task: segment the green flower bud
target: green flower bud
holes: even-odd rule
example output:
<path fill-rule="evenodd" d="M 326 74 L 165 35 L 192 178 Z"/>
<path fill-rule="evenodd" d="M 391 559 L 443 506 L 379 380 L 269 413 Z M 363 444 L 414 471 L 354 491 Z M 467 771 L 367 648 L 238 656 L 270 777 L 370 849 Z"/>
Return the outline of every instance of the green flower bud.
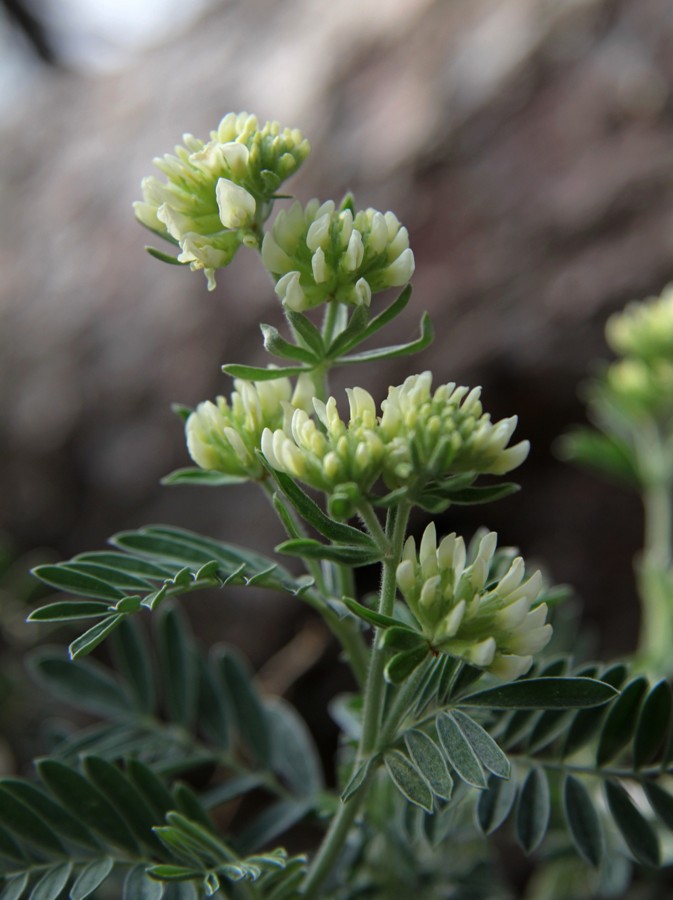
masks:
<path fill-rule="evenodd" d="M 386 446 L 384 481 L 391 488 L 430 482 L 457 473 L 469 472 L 502 475 L 519 466 L 529 454 L 529 441 L 523 441 L 513 446 L 507 446 L 518 422 L 515 416 L 493 424 L 488 414 L 483 413 L 480 397 L 481 388 L 458 387 L 453 383 L 442 385 L 431 395 L 432 373 L 425 372 L 406 379 L 402 385 L 390 388 L 387 399 L 383 401 L 380 434 Z"/>
<path fill-rule="evenodd" d="M 278 214 L 270 231 L 265 234 L 262 246 L 262 261 L 276 281 L 276 292 L 287 309 L 303 311 L 332 300 L 354 305 L 370 306 L 372 294 L 390 287 L 407 284 L 414 270 L 414 257 L 409 245 L 407 231 L 391 212 L 381 213 L 369 208 L 354 214 L 348 207 L 337 210 L 332 200 L 320 205 L 318 200 L 311 200 L 303 209 L 298 202 Z"/>
<path fill-rule="evenodd" d="M 613 350 L 618 354 L 635 357 L 644 361 L 667 360 L 673 359 L 673 284 L 666 286 L 660 297 L 654 297 L 642 302 L 634 302 L 628 305 L 625 310 L 610 317 L 606 325 L 606 339 Z"/>
<path fill-rule="evenodd" d="M 660 420 L 673 418 L 673 361 L 661 360 L 644 361 L 640 359 L 627 358 L 614 363 L 608 367 L 604 375 L 604 387 L 612 401 L 630 415 L 638 418 L 649 417 Z"/>
<path fill-rule="evenodd" d="M 224 397 L 218 397 L 215 403 L 208 401 L 199 404 L 186 421 L 187 446 L 193 461 L 201 468 L 220 471 L 231 475 L 258 480 L 263 477 L 264 471 L 255 451 L 259 449 L 263 430 L 268 427 L 275 428 L 283 422 L 292 389 L 289 379 L 282 378 L 277 380 L 257 382 L 234 380 L 234 388 L 229 403 Z"/>
<path fill-rule="evenodd" d="M 542 577 L 539 571 L 527 578 L 522 557 L 515 557 L 505 572 L 499 575 L 496 557 L 497 535 L 489 532 L 479 540 L 476 554 L 467 552 L 462 538 L 452 534 L 437 542 L 435 526 L 432 522 L 424 532 L 418 553 L 413 537 L 407 540 L 397 572 L 398 587 L 433 651 L 447 653 L 506 678 L 513 678 L 527 671 L 534 655 L 547 644 L 551 636 L 551 627 L 546 621 L 547 606 L 543 603 L 535 605 L 542 589 Z"/>
<path fill-rule="evenodd" d="M 166 155 L 153 161 L 167 178 L 165 183 L 152 175 L 142 181 L 143 200 L 134 204 L 136 216 L 142 224 L 161 236 L 178 244 L 181 250 L 178 260 L 206 273 L 209 289 L 215 288 L 214 271 L 229 264 L 240 245 L 258 246 L 260 225 L 270 214 L 274 195 L 281 183 L 296 171 L 309 152 L 309 145 L 298 130 L 280 129 L 278 122 L 268 122 L 260 129 L 256 117 L 243 113 L 237 115 L 232 113 L 224 117 L 207 143 L 188 134 L 183 136 L 184 145 L 175 146 L 175 155 Z"/>
<path fill-rule="evenodd" d="M 377 433 L 377 421 L 374 400 L 366 391 L 357 387 L 347 391 L 350 407 L 350 417 L 347 425 L 340 417 L 335 398 L 330 397 L 326 404 L 314 397 L 313 402 L 315 419 L 302 409 L 296 409 L 282 428 L 273 429 L 269 426 L 263 433 L 261 443 L 262 451 L 270 465 L 314 487 L 334 495 L 339 509 L 354 509 L 359 498 L 363 497 L 380 475 L 384 451 L 383 443 Z"/>

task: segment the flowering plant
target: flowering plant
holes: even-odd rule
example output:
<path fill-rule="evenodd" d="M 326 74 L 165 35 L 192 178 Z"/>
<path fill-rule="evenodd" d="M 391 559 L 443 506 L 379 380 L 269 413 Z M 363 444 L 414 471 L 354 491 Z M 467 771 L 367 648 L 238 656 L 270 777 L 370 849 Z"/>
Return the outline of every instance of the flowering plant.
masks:
<path fill-rule="evenodd" d="M 261 325 L 266 350 L 284 365 L 224 365 L 234 382 L 230 396 L 203 402 L 185 415 L 186 443 L 194 466 L 174 472 L 166 481 L 220 490 L 245 482 L 266 494 L 286 535 L 273 557 L 173 526 L 151 526 L 113 536 L 111 548 L 36 569 L 39 580 L 68 594 L 31 612 L 33 622 L 95 621 L 69 644 L 70 661 L 52 649 L 39 650 L 30 666 L 46 689 L 98 716 L 97 724 L 56 740 L 48 757 L 37 761 L 37 779 L 0 779 L 0 875 L 5 900 L 105 897 L 190 899 L 214 896 L 237 898 L 502 897 L 508 887 L 482 872 L 492 853 L 485 838 L 512 820 L 517 841 L 527 854 L 540 848 L 564 886 L 582 884 L 575 896 L 590 896 L 633 862 L 653 866 L 661 861 L 657 830 L 673 826 L 673 797 L 665 788 L 673 754 L 669 733 L 673 704 L 667 683 L 628 678 L 626 665 L 604 666 L 544 653 L 551 637 L 550 610 L 562 595 L 493 532 L 480 531 L 468 542 L 454 533 L 439 537 L 434 517 L 456 505 L 497 502 L 518 488 L 501 478 L 524 463 L 530 445 L 513 439 L 516 416 L 493 423 L 478 389 L 447 383 L 433 389 L 431 372 L 411 376 L 378 401 L 361 386 L 348 389 L 348 418 L 328 387 L 330 370 L 416 354 L 433 339 L 428 317 L 422 317 L 419 337 L 405 344 L 360 350 L 407 307 L 415 261 L 406 229 L 392 212 L 356 209 L 352 198 L 284 207 L 265 231 L 282 183 L 298 169 L 310 149 L 302 134 L 243 114 L 226 116 L 207 142 L 186 134 L 174 154 L 155 161 L 167 179 L 147 178 L 135 213 L 142 224 L 180 249 L 177 257 L 150 250 L 159 259 L 204 270 L 210 287 L 241 246 L 258 252 L 282 304 L 288 332 Z M 195 641 L 176 598 L 207 587 L 225 591 L 234 584 L 288 593 L 320 615 L 342 647 L 354 690 L 333 700 L 331 712 L 342 731 L 334 770 L 324 775 L 311 730 L 286 700 L 262 695 L 246 662 L 234 648 L 218 644 L 206 654 Z M 635 313 L 613 325 L 614 342 L 651 367 L 645 380 L 610 373 L 605 394 L 645 392 L 659 410 L 667 376 L 666 348 Z M 359 596 L 354 571 L 363 565 L 381 570 L 378 596 Z M 407 529 L 414 508 L 431 518 L 418 543 Z M 109 638 L 115 670 L 85 657 Z M 154 620 L 159 662 L 154 663 L 142 617 Z M 281 556 L 298 559 L 301 571 L 284 568 Z M 377 296 L 391 287 L 403 289 L 394 300 Z M 632 788 L 649 798 L 646 812 Z"/>

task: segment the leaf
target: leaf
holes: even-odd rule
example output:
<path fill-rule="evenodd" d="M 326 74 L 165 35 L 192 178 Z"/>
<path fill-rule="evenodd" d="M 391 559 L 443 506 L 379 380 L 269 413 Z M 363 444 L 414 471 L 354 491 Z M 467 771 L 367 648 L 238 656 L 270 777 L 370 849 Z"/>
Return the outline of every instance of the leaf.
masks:
<path fill-rule="evenodd" d="M 0 782 L 0 822 L 14 835 L 20 839 L 47 851 L 52 854 L 62 855 L 64 851 L 61 843 L 50 827 L 45 824 L 40 816 L 18 799 L 9 791 L 3 788 Z"/>
<path fill-rule="evenodd" d="M 606 797 L 610 811 L 634 859 L 645 866 L 656 867 L 660 866 L 660 850 L 657 835 L 650 824 L 636 806 L 626 791 L 618 782 L 610 780 L 605 783 Z"/>
<path fill-rule="evenodd" d="M 670 686 L 667 681 L 662 679 L 652 688 L 643 702 L 639 714 L 634 741 L 634 766 L 639 768 L 655 759 L 666 744 L 666 740 L 671 726 L 671 715 L 673 708 L 673 698 Z"/>
<path fill-rule="evenodd" d="M 314 352 L 304 347 L 289 342 L 283 338 L 275 327 L 261 323 L 260 327 L 264 340 L 264 348 L 271 354 L 279 358 L 299 361 L 307 364 L 313 366 L 320 364 L 321 358 L 316 356 Z"/>
<path fill-rule="evenodd" d="M 338 365 L 349 365 L 397 358 L 414 354 L 428 347 L 434 339 L 434 329 L 427 313 L 424 313 L 421 319 L 420 328 L 421 334 L 416 340 L 403 344 L 390 346 L 339 357 L 336 361 Z"/>
<path fill-rule="evenodd" d="M 108 603 L 100 601 L 90 601 L 75 600 L 71 601 L 60 601 L 43 606 L 32 611 L 26 621 L 37 622 L 55 622 L 75 620 L 90 618 L 99 618 L 110 612 Z"/>
<path fill-rule="evenodd" d="M 325 560 L 355 567 L 369 565 L 381 559 L 381 553 L 375 546 L 365 547 L 360 544 L 354 545 L 336 544 L 326 545 L 311 539 L 290 539 L 279 544 L 275 549 L 279 553 L 311 559 Z"/>
<path fill-rule="evenodd" d="M 105 857 L 105 858 L 93 860 L 84 867 L 77 878 L 71 890 L 69 900 L 85 900 L 105 881 L 112 870 L 114 864 L 112 859 Z"/>
<path fill-rule="evenodd" d="M 387 629 L 383 634 L 382 645 L 388 649 L 400 651 L 409 650 L 413 650 L 424 644 L 427 651 L 427 641 L 422 634 L 404 625 L 395 625 Z"/>
<path fill-rule="evenodd" d="M 130 591 L 134 593 L 142 592 L 152 588 L 152 583 L 137 575 L 125 572 L 116 567 L 109 567 L 94 561 L 86 560 L 79 560 L 75 558 L 66 564 L 69 570 L 97 578 L 114 588 L 124 592 Z"/>
<path fill-rule="evenodd" d="M 291 366 L 279 368 L 263 368 L 246 365 L 232 364 L 222 365 L 222 371 L 233 378 L 239 378 L 246 381 L 265 381 L 298 375 L 312 370 L 307 366 Z"/>
<path fill-rule="evenodd" d="M 29 668 L 39 684 L 60 700 L 77 708 L 108 718 L 128 718 L 131 699 L 128 693 L 108 671 L 98 663 L 88 660 L 69 661 L 62 656 L 61 651 L 50 648 L 42 648 L 29 657 Z"/>
<path fill-rule="evenodd" d="M 140 557 L 130 555 L 130 552 L 110 551 L 94 551 L 78 555 L 75 560 L 95 562 L 120 571 L 143 576 L 151 580 L 162 580 L 173 575 L 172 567 L 164 563 L 151 562 Z"/>
<path fill-rule="evenodd" d="M 236 476 L 214 470 L 206 470 L 195 467 L 185 467 L 173 471 L 161 479 L 161 484 L 170 486 L 181 485 L 190 485 L 212 487 L 230 486 L 247 482 L 248 478 L 241 476 Z"/>
<path fill-rule="evenodd" d="M 632 450 L 627 443 L 614 435 L 610 435 L 588 428 L 577 428 L 562 437 L 555 446 L 559 455 L 563 460 L 580 464 L 596 470 L 618 482 L 633 487 L 638 487 L 640 480 L 637 461 Z"/>
<path fill-rule="evenodd" d="M 161 900 L 164 892 L 164 887 L 161 882 L 152 880 L 146 873 L 144 864 L 141 864 L 129 870 L 124 883 L 123 900 Z"/>
<path fill-rule="evenodd" d="M 66 808 L 84 823 L 113 844 L 133 854 L 137 853 L 137 846 L 126 825 L 117 812 L 103 795 L 79 773 L 55 759 L 42 759 L 36 764 L 41 780 Z"/>
<path fill-rule="evenodd" d="M 450 775 L 442 752 L 435 742 L 425 733 L 416 729 L 411 729 L 405 733 L 405 744 L 412 761 L 428 783 L 435 794 L 442 799 L 449 800 L 453 789 L 453 781 Z"/>
<path fill-rule="evenodd" d="M 609 685 L 593 679 L 580 677 L 540 677 L 520 680 L 485 690 L 460 699 L 460 705 L 484 707 L 492 709 L 565 709 L 600 706 L 608 702 L 617 695 L 617 691 Z"/>
<path fill-rule="evenodd" d="M 453 505 L 477 505 L 494 502 L 512 495 L 520 490 L 520 485 L 510 482 L 506 482 L 495 485 L 481 486 L 459 488 L 454 490 L 449 489 L 436 491 L 430 489 L 429 494 L 436 495 L 442 499 L 447 500 Z M 422 500 L 424 495 L 422 493 L 418 499 Z"/>
<path fill-rule="evenodd" d="M 371 757 L 357 767 L 347 782 L 341 794 L 341 800 L 345 803 L 359 791 L 366 781 L 373 762 Z"/>
<path fill-rule="evenodd" d="M 123 597 L 123 593 L 114 587 L 94 576 L 80 572 L 66 564 L 58 564 L 56 565 L 42 565 L 33 569 L 32 574 L 49 586 L 81 596 L 115 602 Z"/>
<path fill-rule="evenodd" d="M 334 359 L 343 353 L 361 343 L 364 339 L 363 334 L 368 324 L 370 310 L 363 306 L 357 306 L 353 311 L 344 329 L 338 333 L 328 348 L 327 355 L 327 359 Z"/>
<path fill-rule="evenodd" d="M 656 814 L 669 830 L 673 830 L 673 796 L 659 785 L 650 781 L 644 781 L 642 785 L 652 808 Z"/>
<path fill-rule="evenodd" d="M 177 257 L 166 254 L 156 248 L 149 246 L 145 246 L 145 251 L 154 258 L 165 263 L 178 266 L 184 266 L 189 263 L 178 260 Z M 159 236 L 164 237 L 164 234 Z"/>
<path fill-rule="evenodd" d="M 367 325 L 365 315 L 368 311 L 363 308 L 362 316 L 364 328 L 360 327 L 360 320 L 356 320 L 357 309 L 353 314 L 348 328 L 334 340 L 328 351 L 331 358 L 346 352 L 356 345 L 362 343 L 387 324 L 395 319 L 404 309 L 410 300 L 412 289 L 408 284 L 392 304 L 376 316 Z"/>
<path fill-rule="evenodd" d="M 72 863 L 68 862 L 64 862 L 59 865 L 49 868 L 35 886 L 30 895 L 30 900 L 56 900 L 67 883 L 72 869 Z"/>
<path fill-rule="evenodd" d="M 440 713 L 436 720 L 436 726 L 440 741 L 446 753 L 448 760 L 458 776 L 466 783 L 481 789 L 485 788 L 487 784 L 479 759 L 457 721 L 450 714 Z"/>
<path fill-rule="evenodd" d="M 29 877 L 27 872 L 16 877 L 11 878 L 6 881 L 5 888 L 0 896 L 0 900 L 20 900 L 28 885 Z"/>
<path fill-rule="evenodd" d="M 407 679 L 412 672 L 426 659 L 429 653 L 429 647 L 425 641 L 424 643 L 411 649 L 395 654 L 387 663 L 385 667 L 384 673 L 386 681 L 392 684 L 400 684 Z"/>
<path fill-rule="evenodd" d="M 234 713 L 239 731 L 246 745 L 258 763 L 268 765 L 271 759 L 271 749 L 269 729 L 265 711 L 252 682 L 252 678 L 247 666 L 240 655 L 230 648 L 218 652 L 216 657 L 217 665 L 226 689 L 231 707 Z"/>
<path fill-rule="evenodd" d="M 237 847 L 242 851 L 247 852 L 255 850 L 270 843 L 300 822 L 313 808 L 313 803 L 303 798 L 302 800 L 281 800 L 271 805 L 237 835 Z"/>
<path fill-rule="evenodd" d="M 286 474 L 276 470 L 265 464 L 268 470 L 274 478 L 280 489 L 303 519 L 311 525 L 322 535 L 333 541 L 354 545 L 358 545 L 376 550 L 376 546 L 369 536 L 359 529 L 332 519 Z"/>
<path fill-rule="evenodd" d="M 359 618 L 375 626 L 384 628 L 397 627 L 401 624 L 399 620 L 372 610 L 353 599 L 345 596 L 342 601 L 350 611 Z"/>
<path fill-rule="evenodd" d="M 586 745 L 598 729 L 607 710 L 601 710 L 598 714 L 592 709 L 585 709 L 576 713 L 571 722 L 563 748 L 563 756 L 569 756 Z M 599 679 L 619 690 L 627 676 L 627 669 L 621 662 L 603 671 Z"/>
<path fill-rule="evenodd" d="M 566 775 L 563 785 L 563 811 L 570 834 L 579 853 L 589 864 L 598 867 L 603 859 L 605 844 L 601 823 L 590 795 L 584 784 L 572 775 Z"/>
<path fill-rule="evenodd" d="M 318 360 L 322 360 L 325 355 L 325 349 L 321 333 L 317 327 L 312 323 L 308 317 L 300 313 L 285 309 L 285 315 L 291 329 L 298 341 L 302 342 L 305 347 L 312 352 Z"/>
<path fill-rule="evenodd" d="M 26 861 L 26 856 L 24 852 L 8 831 L 0 827 L 0 856 L 13 862 L 22 861 Z"/>
<path fill-rule="evenodd" d="M 198 725 L 210 739 L 225 751 L 229 749 L 231 737 L 231 713 L 226 695 L 219 683 L 218 675 L 204 658 L 199 654 L 197 659 L 199 671 L 198 702 L 198 712 L 197 719 Z"/>
<path fill-rule="evenodd" d="M 72 660 L 89 653 L 105 639 L 121 622 L 125 617 L 125 612 L 107 617 L 88 630 L 69 645 L 69 653 Z"/>
<path fill-rule="evenodd" d="M 116 668 L 124 678 L 135 699 L 135 705 L 138 710 L 150 714 L 156 709 L 156 694 L 150 649 L 137 620 L 125 619 L 112 636 L 111 649 Z"/>
<path fill-rule="evenodd" d="M 550 814 L 550 799 L 549 786 L 546 775 L 543 769 L 536 767 L 529 772 L 520 791 L 517 803 L 516 814 L 516 835 L 519 843 L 526 853 L 531 853 L 537 848 L 544 838 L 548 827 Z"/>
<path fill-rule="evenodd" d="M 291 705 L 279 698 L 266 701 L 265 708 L 271 748 L 271 768 L 290 788 L 293 794 L 299 797 L 314 797 L 324 788 L 324 784 L 320 759 L 313 739 L 304 721 Z"/>
<path fill-rule="evenodd" d="M 63 839 L 81 844 L 90 849 L 99 850 L 98 843 L 87 828 L 83 826 L 79 818 L 72 815 L 35 785 L 25 780 L 17 778 L 5 778 L 0 783 L 2 788 L 10 793 L 14 798 L 37 814 L 45 825 L 52 828 L 54 833 Z"/>
<path fill-rule="evenodd" d="M 597 765 L 603 766 L 615 757 L 632 738 L 638 709 L 648 686 L 647 678 L 641 676 L 634 679 L 623 689 L 620 697 L 614 702 L 609 710 L 604 722 L 599 740 L 596 756 Z"/>
<path fill-rule="evenodd" d="M 451 715 L 458 725 L 483 766 L 498 777 L 506 779 L 510 777 L 510 764 L 506 755 L 491 736 L 474 720 L 459 710 L 455 710 Z"/>
<path fill-rule="evenodd" d="M 152 810 L 157 821 L 162 821 L 168 811 L 174 807 L 174 802 L 172 796 L 159 776 L 143 762 L 137 759 L 131 758 L 126 761 L 126 772 L 131 781 L 142 795 Z"/>
<path fill-rule="evenodd" d="M 178 607 L 166 608 L 159 622 L 159 644 L 160 648 L 162 681 L 164 690 L 164 696 L 170 720 L 189 729 L 194 722 L 197 704 L 197 677 L 196 658 L 187 619 Z"/>
<path fill-rule="evenodd" d="M 562 734 L 567 732 L 569 721 L 573 714 L 569 711 L 559 710 L 546 710 L 538 717 L 528 737 L 527 748 L 530 754 L 535 754 L 546 747 Z"/>
<path fill-rule="evenodd" d="M 390 751 L 384 755 L 384 764 L 392 781 L 403 796 L 413 804 L 429 812 L 433 812 L 433 796 L 429 786 L 416 767 L 399 751 Z"/>
<path fill-rule="evenodd" d="M 490 774 L 488 781 L 487 789 L 480 792 L 477 805 L 477 817 L 480 828 L 485 835 L 489 835 L 498 829 L 507 818 L 513 806 L 517 791 L 517 784 L 514 778 L 503 779 Z"/>

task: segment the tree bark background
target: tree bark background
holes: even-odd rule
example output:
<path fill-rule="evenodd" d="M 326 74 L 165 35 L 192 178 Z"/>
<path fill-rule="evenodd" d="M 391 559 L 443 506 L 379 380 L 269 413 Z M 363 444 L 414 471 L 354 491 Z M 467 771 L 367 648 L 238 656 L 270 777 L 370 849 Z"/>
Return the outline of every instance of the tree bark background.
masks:
<path fill-rule="evenodd" d="M 605 317 L 629 300 L 658 292 L 673 276 L 673 10 L 669 0 L 443 0 L 283 0 L 222 2 L 178 39 L 148 52 L 131 68 L 108 75 L 40 74 L 23 107 L 3 127 L 0 160 L 0 391 L 3 437 L 0 447 L 1 525 L 23 549 L 40 543 L 63 555 L 100 546 L 112 531 L 161 520 L 244 543 L 263 536 L 268 550 L 279 536 L 262 501 L 244 487 L 223 493 L 157 486 L 162 475 L 188 461 L 179 424 L 170 411 L 171 401 L 190 404 L 229 390 L 221 362 L 264 362 L 257 322 L 283 322 L 272 288 L 243 250 L 210 296 L 201 277 L 162 265 L 143 254 L 144 235 L 129 212 L 153 156 L 167 152 L 186 130 L 203 137 L 227 111 L 245 109 L 303 130 L 314 152 L 289 188 L 304 200 L 355 191 L 357 205 L 394 210 L 409 229 L 417 263 L 413 301 L 391 337 L 407 337 L 428 308 L 438 337 L 427 354 L 354 375 L 381 399 L 387 387 L 421 367 L 435 369 L 435 380 L 484 385 L 484 406 L 495 417 L 519 413 L 518 436 L 531 438 L 534 451 L 518 474 L 523 491 L 496 506 L 445 515 L 445 531 L 486 524 L 546 566 L 554 579 L 576 585 L 603 654 L 631 649 L 638 616 L 630 564 L 641 536 L 637 500 L 556 461 L 550 446 L 569 424 L 584 420 L 576 390 L 595 358 L 608 355 L 601 338 Z M 234 594 L 199 607 L 213 629 L 242 644 L 258 664 L 296 628 L 295 605 L 284 599 Z M 250 608 L 265 615 L 267 637 L 250 628 Z"/>

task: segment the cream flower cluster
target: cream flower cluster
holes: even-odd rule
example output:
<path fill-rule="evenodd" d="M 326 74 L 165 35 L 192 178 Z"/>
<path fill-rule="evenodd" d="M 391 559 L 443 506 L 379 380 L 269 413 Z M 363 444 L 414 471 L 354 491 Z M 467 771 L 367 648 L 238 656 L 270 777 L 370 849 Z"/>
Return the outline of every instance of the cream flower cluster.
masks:
<path fill-rule="evenodd" d="M 534 655 L 550 641 L 552 629 L 546 622 L 547 608 L 545 603 L 535 604 L 542 590 L 542 577 L 539 571 L 527 578 L 523 558 L 516 557 L 501 578 L 493 570 L 498 536 L 492 532 L 482 537 L 473 561 L 468 561 L 464 540 L 452 533 L 438 543 L 434 524 L 430 524 L 424 532 L 418 552 L 413 537 L 408 538 L 397 572 L 398 587 L 433 650 L 450 654 L 507 679 L 516 678 L 530 668 Z"/>
<path fill-rule="evenodd" d="M 451 383 L 440 386 L 431 394 L 432 372 L 426 371 L 419 375 L 410 376 L 399 386 L 390 388 L 387 399 L 383 401 L 380 432 L 387 449 L 384 478 L 389 488 L 413 484 L 418 480 L 429 481 L 464 472 L 503 475 L 517 467 L 526 459 L 530 446 L 528 441 L 522 441 L 511 447 L 507 446 L 517 424 L 516 415 L 492 424 L 489 414 L 484 413 L 480 399 L 481 387 L 469 388 Z"/>
<path fill-rule="evenodd" d="M 618 354 L 648 361 L 664 360 L 673 361 L 673 284 L 666 286 L 660 297 L 654 297 L 642 302 L 631 302 L 623 312 L 613 315 L 606 324 L 606 338 L 612 349 Z"/>
<path fill-rule="evenodd" d="M 279 213 L 270 231 L 265 234 L 262 246 L 262 261 L 276 281 L 276 292 L 286 308 L 297 312 L 309 309 L 331 300 L 357 305 L 369 306 L 372 294 L 387 288 L 407 284 L 414 270 L 414 257 L 409 245 L 408 233 L 392 212 L 381 213 L 371 208 L 353 213 L 350 208 L 337 209 L 332 200 L 321 204 L 314 198 L 303 208 L 298 202 Z"/>
<path fill-rule="evenodd" d="M 360 496 L 364 496 L 381 475 L 388 488 L 408 487 L 417 488 L 437 479 L 464 472 L 504 474 L 522 463 L 530 449 L 527 441 L 507 447 L 517 421 L 515 417 L 493 424 L 478 401 L 479 389 L 457 388 L 452 384 L 442 386 L 430 395 L 431 375 L 427 372 L 409 378 L 399 387 L 390 387 L 388 397 L 382 404 L 382 415 L 378 416 L 373 398 L 366 390 L 357 387 L 347 391 L 350 407 L 350 418 L 347 424 L 340 418 L 335 398 L 331 397 L 326 404 L 314 398 L 315 419 L 303 410 L 294 411 L 290 424 L 275 429 L 268 427 L 262 436 L 262 450 L 271 466 L 329 493 L 346 485 L 356 486 Z"/>
<path fill-rule="evenodd" d="M 136 216 L 146 227 L 179 244 L 181 252 L 177 259 L 205 272 L 210 290 L 215 287 L 214 271 L 229 264 L 241 243 L 258 246 L 257 228 L 270 214 L 273 196 L 281 183 L 295 172 L 309 152 L 309 144 L 296 129 L 281 129 L 277 122 L 267 122 L 261 129 L 255 116 L 232 113 L 224 117 L 207 142 L 188 134 L 183 136 L 184 145 L 175 146 L 175 155 L 168 154 L 153 161 L 167 178 L 166 183 L 151 175 L 142 181 L 143 200 L 134 204 Z"/>
<path fill-rule="evenodd" d="M 276 428 L 283 422 L 286 408 L 291 398 L 292 388 L 289 378 L 281 378 L 271 381 L 249 382 L 236 379 L 229 403 L 224 397 L 218 397 L 215 403 L 208 401 L 200 403 L 186 421 L 187 446 L 193 461 L 201 468 L 220 471 L 235 476 L 256 479 L 263 477 L 263 468 L 257 454 L 264 428 Z"/>

